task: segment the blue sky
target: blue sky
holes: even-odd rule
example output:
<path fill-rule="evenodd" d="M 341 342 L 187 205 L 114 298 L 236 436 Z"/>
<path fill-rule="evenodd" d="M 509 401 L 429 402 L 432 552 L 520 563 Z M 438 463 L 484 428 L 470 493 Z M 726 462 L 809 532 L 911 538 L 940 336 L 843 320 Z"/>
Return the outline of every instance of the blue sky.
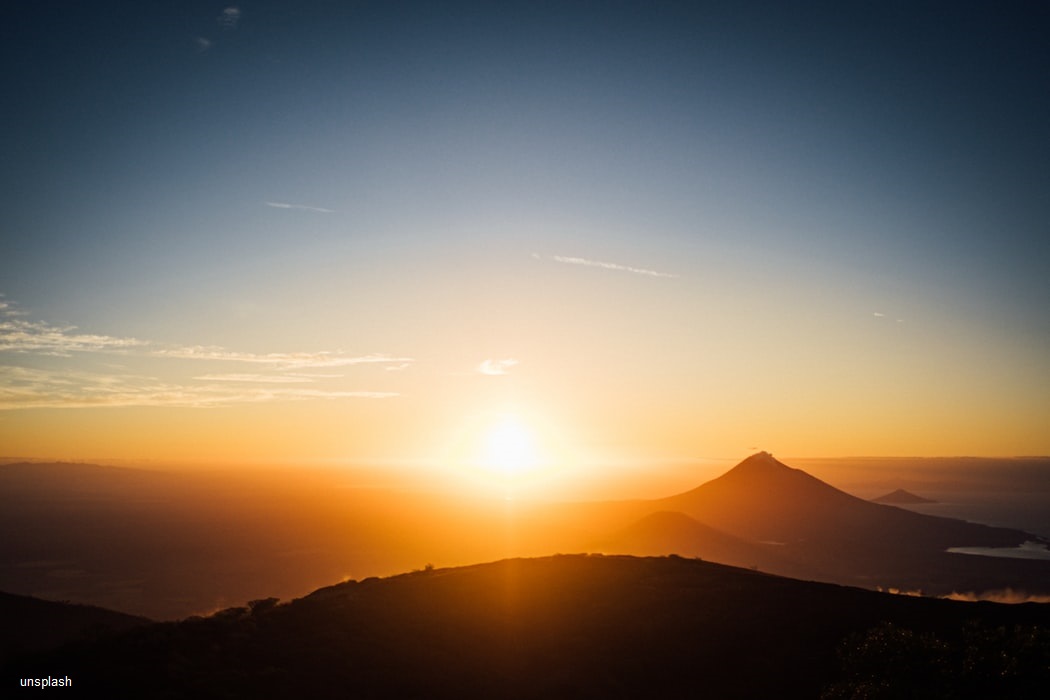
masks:
<path fill-rule="evenodd" d="M 56 454 L 87 457 L 106 447 L 77 441 L 75 427 L 105 407 L 84 407 L 89 382 L 120 381 L 127 406 L 155 405 L 161 384 L 173 395 L 213 397 L 172 402 L 187 413 L 200 405 L 317 401 L 357 422 L 418 421 L 423 435 L 455 430 L 432 417 L 440 395 L 463 416 L 513 405 L 577 436 L 567 441 L 639 454 L 730 455 L 751 441 L 808 455 L 843 453 L 1046 452 L 1050 397 L 1050 89 L 1049 11 L 1042 3 L 802 3 L 488 3 L 15 3 L 5 11 L 3 87 L 11 98 L 2 115 L 0 287 L 4 302 L 5 430 L 53 434 Z M 362 372 L 309 379 L 311 395 L 260 392 L 276 382 L 235 363 L 289 370 L 291 353 L 391 360 L 345 365 Z M 126 417 L 113 410 L 90 418 L 116 435 Z M 232 375 L 240 393 L 227 395 L 203 378 Z M 674 414 L 660 422 L 634 413 L 645 405 Z M 433 436 L 405 451 L 414 458 L 435 450 Z M 364 397 L 392 397 L 386 418 Z M 76 371 L 80 389 L 55 390 Z M 86 349 L 80 333 L 110 340 Z M 395 448 L 379 440 L 363 457 Z M 971 436 L 983 424 L 993 440 Z"/>

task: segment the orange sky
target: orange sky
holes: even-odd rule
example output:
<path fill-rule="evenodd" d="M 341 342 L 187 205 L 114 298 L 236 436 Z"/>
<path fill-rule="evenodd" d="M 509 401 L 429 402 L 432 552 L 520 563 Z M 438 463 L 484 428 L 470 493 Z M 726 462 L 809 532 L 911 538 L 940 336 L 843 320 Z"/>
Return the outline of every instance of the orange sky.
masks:
<path fill-rule="evenodd" d="M 10 196 L 0 234 L 0 457 L 172 463 L 409 463 L 456 470 L 511 458 L 481 458 L 498 424 L 512 416 L 533 467 L 599 475 L 598 465 L 741 458 L 759 448 L 785 455 L 1050 455 L 1050 286 L 1048 237 L 1045 38 L 1025 11 L 952 10 L 952 24 L 894 19 L 895 8 L 842 8 L 841 14 L 680 6 L 658 15 L 639 3 L 595 13 L 562 4 L 509 21 L 493 4 L 470 17 L 307 7 L 293 24 L 264 2 L 224 27 L 187 5 L 171 17 L 76 10 L 60 27 L 43 16 L 19 26 L 19 63 L 3 74 L 7 93 L 25 96 L 0 116 L 13 141 L 0 165 Z"/>

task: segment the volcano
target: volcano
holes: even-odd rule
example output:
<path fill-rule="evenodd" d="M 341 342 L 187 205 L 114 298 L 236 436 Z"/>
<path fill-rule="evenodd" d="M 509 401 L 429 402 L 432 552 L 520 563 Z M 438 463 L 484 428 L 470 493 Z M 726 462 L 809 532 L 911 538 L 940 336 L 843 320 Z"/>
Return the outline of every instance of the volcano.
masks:
<path fill-rule="evenodd" d="M 1048 562 L 1019 563 L 973 557 L 965 561 L 946 550 L 955 546 L 1015 547 L 1038 538 L 1028 532 L 921 514 L 855 497 L 780 461 L 767 451 L 752 455 L 721 476 L 684 493 L 649 502 L 649 515 L 663 512 L 661 528 L 643 521 L 626 530 L 629 536 L 618 541 L 623 544 L 633 539 L 634 546 L 616 550 L 639 554 L 711 552 L 720 549 L 725 561 L 740 565 L 749 557 L 765 570 L 784 575 L 854 585 L 918 590 L 943 596 L 955 591 L 1021 587 L 1041 590 L 1050 576 Z M 698 523 L 672 522 L 668 513 L 677 513 Z M 712 531 L 721 535 L 715 544 Z"/>

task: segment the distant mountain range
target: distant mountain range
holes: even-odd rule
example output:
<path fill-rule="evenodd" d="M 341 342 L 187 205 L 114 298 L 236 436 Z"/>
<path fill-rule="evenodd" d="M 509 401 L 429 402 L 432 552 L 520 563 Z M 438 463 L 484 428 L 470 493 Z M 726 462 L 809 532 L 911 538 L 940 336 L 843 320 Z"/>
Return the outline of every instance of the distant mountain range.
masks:
<path fill-rule="evenodd" d="M 870 500 L 875 503 L 908 505 L 909 504 L 929 504 L 936 503 L 936 501 L 919 496 L 903 489 L 898 489 L 879 497 Z"/>

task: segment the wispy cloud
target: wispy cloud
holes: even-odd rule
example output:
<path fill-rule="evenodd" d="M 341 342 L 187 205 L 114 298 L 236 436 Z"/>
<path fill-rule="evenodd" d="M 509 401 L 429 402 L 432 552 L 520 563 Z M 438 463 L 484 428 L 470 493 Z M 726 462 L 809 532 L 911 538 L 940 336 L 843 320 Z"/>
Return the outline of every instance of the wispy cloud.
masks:
<path fill-rule="evenodd" d="M 127 375 L 121 376 L 65 370 L 56 371 L 0 366 L 0 410 L 44 408 L 139 407 L 155 406 L 204 408 L 273 401 L 289 401 L 351 399 L 382 399 L 399 396 L 396 392 L 329 390 L 312 388 L 252 387 L 235 384 L 188 384 L 163 381 L 154 377 Z"/>
<path fill-rule="evenodd" d="M 222 29 L 231 31 L 236 29 L 242 16 L 240 8 L 234 6 L 230 6 L 223 9 L 221 13 L 217 16 L 215 21 Z M 198 52 L 203 53 L 212 49 L 215 44 L 213 40 L 204 36 L 197 36 L 194 41 Z"/>
<path fill-rule="evenodd" d="M 551 258 L 558 263 L 594 267 L 610 270 L 628 272 L 635 274 L 657 277 L 668 278 L 675 278 L 679 275 L 642 268 L 639 268 L 615 263 L 576 257 L 560 256 L 556 255 Z"/>
<path fill-rule="evenodd" d="M 354 398 L 385 398 L 398 395 L 394 392 L 350 390 L 326 386 L 344 375 L 297 371 L 361 365 L 387 366 L 402 369 L 413 364 L 414 358 L 379 354 L 351 354 L 339 351 L 258 353 L 236 351 L 217 346 L 168 345 L 135 338 L 84 333 L 72 325 L 60 326 L 29 319 L 15 305 L 0 296 L 0 410 L 41 407 L 126 406 L 211 406 L 260 401 Z M 251 372 L 221 371 L 224 365 L 249 365 Z M 153 375 L 133 374 L 127 366 L 148 367 Z M 310 388 L 286 385 L 313 384 Z M 200 374 L 200 369 L 217 370 Z"/>
<path fill-rule="evenodd" d="M 477 366 L 477 371 L 482 374 L 492 376 L 506 375 L 509 369 L 517 365 L 518 361 L 516 359 L 508 358 L 499 360 L 487 359 Z"/>
<path fill-rule="evenodd" d="M 74 352 L 124 351 L 133 348 L 140 348 L 149 344 L 144 341 L 129 337 L 117 337 L 94 334 L 77 333 L 77 326 L 54 326 L 41 322 L 30 321 L 19 318 L 13 313 L 5 313 L 0 320 L 0 353 L 5 351 L 23 353 L 31 352 L 61 356 L 67 356 Z"/>
<path fill-rule="evenodd" d="M 28 320 L 18 317 L 22 314 L 8 302 L 0 302 L 0 352 L 28 353 L 67 357 L 75 353 L 115 353 L 174 359 L 244 363 L 270 366 L 282 369 L 323 368 L 367 364 L 403 365 L 414 362 L 414 358 L 389 356 L 382 354 L 353 355 L 337 351 L 300 352 L 290 353 L 256 353 L 232 351 L 218 346 L 167 346 L 135 338 L 82 333 L 74 326 L 55 326 L 45 322 Z"/>
<path fill-rule="evenodd" d="M 287 372 L 279 374 L 225 373 L 214 373 L 193 377 L 197 380 L 208 381 L 252 382 L 263 383 L 314 383 L 325 380 L 342 378 L 344 374 L 328 374 L 306 373 Z"/>
<path fill-rule="evenodd" d="M 227 373 L 225 374 L 209 374 L 193 377 L 197 380 L 204 381 L 235 382 L 285 384 L 294 383 L 312 383 L 318 380 L 310 378 L 308 375 L 294 375 L 284 374 L 276 375 L 256 374 L 234 373 Z"/>
<path fill-rule="evenodd" d="M 0 317 L 6 318 L 26 316 L 28 314 L 23 310 L 19 309 L 12 303 L 6 300 L 5 296 L 0 293 Z"/>
<path fill-rule="evenodd" d="M 147 342 L 135 338 L 79 333 L 75 325 L 57 326 L 45 322 L 28 320 L 28 314 L 0 295 L 0 352 L 32 353 L 59 356 L 68 356 L 74 352 L 116 352 L 147 346 Z"/>
<path fill-rule="evenodd" d="M 223 27 L 227 29 L 235 29 L 240 21 L 242 14 L 241 10 L 237 6 L 225 7 L 218 17 L 217 22 Z"/>
<path fill-rule="evenodd" d="M 266 201 L 264 204 L 270 207 L 282 209 L 292 209 L 303 210 L 321 213 L 334 213 L 334 210 L 325 208 L 291 203 Z"/>
<path fill-rule="evenodd" d="M 271 366 L 282 369 L 324 368 L 366 364 L 401 364 L 414 362 L 413 358 L 388 356 L 379 354 L 373 354 L 357 356 L 336 352 L 323 351 L 311 353 L 267 353 L 263 354 L 231 351 L 217 346 L 184 346 L 180 347 L 157 349 L 151 352 L 153 356 L 192 360 L 245 363 Z"/>
<path fill-rule="evenodd" d="M 874 311 L 873 316 L 877 318 L 881 318 L 885 317 L 885 314 L 880 312 L 875 312 Z"/>

